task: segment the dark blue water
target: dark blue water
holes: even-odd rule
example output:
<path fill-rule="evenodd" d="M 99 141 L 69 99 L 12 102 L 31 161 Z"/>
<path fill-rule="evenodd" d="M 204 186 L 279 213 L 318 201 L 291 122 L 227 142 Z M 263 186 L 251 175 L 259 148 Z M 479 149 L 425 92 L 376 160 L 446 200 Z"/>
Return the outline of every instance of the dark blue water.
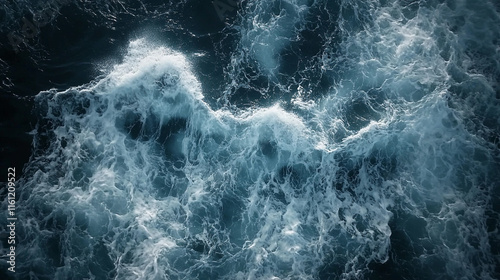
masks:
<path fill-rule="evenodd" d="M 0 259 L 1 279 L 500 279 L 500 5 L 498 1 L 392 1 L 388 0 L 284 1 L 114 1 L 55 0 L 51 1 L 4 1 L 0 3 L 1 170 L 6 182 L 6 167 L 17 167 L 16 273 L 8 271 L 7 257 Z M 7 211 L 2 211 L 2 256 L 8 253 Z M 7 209 L 6 187 L 1 188 L 2 209 Z"/>

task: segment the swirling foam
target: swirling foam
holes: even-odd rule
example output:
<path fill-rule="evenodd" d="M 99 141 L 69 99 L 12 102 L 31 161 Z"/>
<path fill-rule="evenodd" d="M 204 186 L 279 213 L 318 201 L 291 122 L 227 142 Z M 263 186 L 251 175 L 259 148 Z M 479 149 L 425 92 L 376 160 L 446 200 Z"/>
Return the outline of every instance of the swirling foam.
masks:
<path fill-rule="evenodd" d="M 446 28 L 470 7 L 447 3 L 409 4 L 343 1 L 337 14 L 319 1 L 307 8 L 304 3 L 284 2 L 285 16 L 263 21 L 274 24 L 241 33 L 240 50 L 250 50 L 266 82 L 287 86 L 274 78 L 280 61 L 270 58 L 283 51 L 296 30 L 289 26 L 301 26 L 309 9 L 324 9 L 338 18 L 341 41 L 326 41 L 317 57 L 323 75 L 331 75 L 332 85 L 325 96 L 315 99 L 303 93 L 299 84 L 290 101 L 237 109 L 212 109 L 204 102 L 200 84 L 185 56 L 168 48 L 149 45 L 146 40 L 131 41 L 126 58 L 109 73 L 90 84 L 60 92 L 54 91 L 41 92 L 37 97 L 38 122 L 34 153 L 26 171 L 18 218 L 22 220 L 19 277 L 35 274 L 40 278 L 55 279 L 339 279 L 378 277 L 494 279 L 498 262 L 498 215 L 494 204 L 498 199 L 498 130 L 498 102 L 495 98 L 496 78 L 485 73 L 500 60 L 487 41 L 480 41 L 494 60 L 486 66 L 468 52 L 467 35 L 466 28 L 483 30 L 480 22 L 465 23 L 455 31 Z M 229 68 L 244 71 L 246 53 L 236 52 Z M 262 7 L 249 5 L 248 20 Z M 229 70 L 225 74 L 237 84 L 239 77 Z M 496 12 L 492 12 L 489 20 L 499 22 Z M 286 40 L 269 43 L 277 36 Z M 465 57 L 471 58 L 467 65 L 460 61 Z M 273 48 L 258 48 L 255 44 L 267 45 Z"/>

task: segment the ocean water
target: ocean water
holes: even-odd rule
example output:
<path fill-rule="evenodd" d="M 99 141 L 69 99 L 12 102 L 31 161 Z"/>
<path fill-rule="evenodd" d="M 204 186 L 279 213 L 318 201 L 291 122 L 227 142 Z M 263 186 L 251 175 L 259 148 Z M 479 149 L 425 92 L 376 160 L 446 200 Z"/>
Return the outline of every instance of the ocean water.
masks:
<path fill-rule="evenodd" d="M 16 167 L 16 273 L 8 272 L 7 184 L 2 185 L 1 279 L 417 279 L 500 279 L 500 3 L 496 0 L 473 1 L 467 0 L 381 0 L 183 1 L 179 2 L 102 0 L 98 1 L 62 0 L 49 2 L 5 1 L 0 4 L 0 71 L 2 104 L 2 181 L 7 182 L 6 167 Z M 28 34 L 26 22 L 37 23 L 38 27 Z M 12 33 L 23 40 L 12 43 Z"/>

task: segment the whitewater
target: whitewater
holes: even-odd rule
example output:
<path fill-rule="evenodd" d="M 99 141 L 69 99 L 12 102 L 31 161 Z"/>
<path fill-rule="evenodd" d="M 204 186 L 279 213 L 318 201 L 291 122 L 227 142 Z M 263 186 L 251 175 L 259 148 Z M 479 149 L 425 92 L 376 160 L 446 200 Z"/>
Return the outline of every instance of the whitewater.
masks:
<path fill-rule="evenodd" d="M 500 274 L 500 7 L 497 1 L 284 0 L 280 1 L 239 1 L 234 21 L 224 26 L 225 39 L 217 43 L 223 65 L 221 74 L 204 72 L 197 65 L 199 60 L 219 60 L 204 52 L 188 49 L 143 34 L 131 38 L 115 61 L 96 64 L 102 71 L 88 83 L 63 89 L 44 90 L 35 96 L 33 111 L 36 117 L 31 155 L 19 184 L 17 271 L 13 279 L 498 279 Z"/>

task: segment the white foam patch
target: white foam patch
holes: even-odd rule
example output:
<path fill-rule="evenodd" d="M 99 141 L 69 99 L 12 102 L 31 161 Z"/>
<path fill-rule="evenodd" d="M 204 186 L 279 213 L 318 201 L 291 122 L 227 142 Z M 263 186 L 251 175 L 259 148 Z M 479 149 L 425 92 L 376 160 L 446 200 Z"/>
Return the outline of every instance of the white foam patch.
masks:
<path fill-rule="evenodd" d="M 33 156 L 27 168 L 19 214 L 26 236 L 19 254 L 31 257 L 19 263 L 20 269 L 35 268 L 52 277 L 70 279 L 90 278 L 143 279 L 309 279 L 328 278 L 357 279 L 370 276 L 371 264 L 386 262 L 397 250 L 393 234 L 403 231 L 411 249 L 425 248 L 400 262 L 408 267 L 428 268 L 428 275 L 473 278 L 479 275 L 492 278 L 494 262 L 485 217 L 489 196 L 487 167 L 494 159 L 483 135 L 476 135 L 466 117 L 467 101 L 450 106 L 453 86 L 460 86 L 451 70 L 452 62 L 468 82 L 482 80 L 477 85 L 491 96 L 490 78 L 457 64 L 461 45 L 451 32 L 443 31 L 447 20 L 440 21 L 439 15 L 447 11 L 445 5 L 407 9 L 396 4 L 383 6 L 377 2 L 343 2 L 339 26 L 344 37 L 340 47 L 345 57 L 331 55 L 323 61 L 325 72 L 341 67 L 343 75 L 328 96 L 313 101 L 303 99 L 300 90 L 288 107 L 279 103 L 263 108 L 213 110 L 204 102 L 200 84 L 184 54 L 140 40 L 132 41 L 122 63 L 93 83 L 61 92 L 47 91 L 37 95 L 37 108 L 40 113 Z M 304 3 L 283 1 L 287 15 L 259 14 L 260 9 L 272 4 L 257 2 L 248 6 L 248 22 L 255 20 L 255 29 L 244 31 L 241 46 L 247 48 L 265 71 L 275 72 L 278 62 L 272 59 L 293 35 L 303 16 Z M 356 17 L 347 17 L 356 3 L 360 6 Z"/>
<path fill-rule="evenodd" d="M 299 1 L 282 1 L 278 2 L 260 1 L 248 4 L 245 10 L 246 14 L 242 21 L 240 29 L 241 37 L 241 47 L 244 52 L 248 51 L 250 56 L 257 60 L 262 70 L 268 74 L 274 75 L 278 69 L 279 65 L 279 58 L 281 50 L 294 39 L 295 34 L 300 28 L 299 24 L 303 21 L 308 9 L 307 1 L 297 0 Z"/>
<path fill-rule="evenodd" d="M 61 259 L 67 269 L 57 271 L 58 277 L 99 277 L 110 273 L 121 279 L 138 279 L 188 277 L 202 273 L 207 261 L 218 263 L 218 275 L 229 275 L 237 270 L 247 277 L 287 277 L 293 275 L 310 276 L 322 261 L 326 244 L 332 237 L 326 228 L 338 228 L 344 234 L 358 232 L 359 236 L 369 235 L 355 241 L 364 246 L 371 242 L 379 242 L 370 238 L 371 227 L 379 228 L 388 237 L 387 218 L 367 225 L 367 231 L 355 229 L 354 214 L 377 216 L 387 205 L 360 206 L 350 198 L 342 203 L 335 192 L 327 191 L 331 187 L 318 185 L 315 169 L 328 170 L 321 158 L 327 155 L 334 170 L 336 165 L 330 154 L 317 148 L 320 137 L 306 125 L 305 120 L 277 105 L 261 109 L 252 109 L 234 114 L 224 110 L 214 111 L 204 103 L 199 84 L 190 71 L 190 65 L 182 55 L 162 47 L 152 47 L 142 40 L 132 42 L 124 61 L 98 82 L 63 92 L 41 92 L 36 99 L 46 111 L 45 118 L 53 122 L 39 125 L 55 128 L 48 147 L 38 158 L 33 158 L 29 168 L 33 170 L 49 162 L 53 166 L 26 183 L 32 194 L 26 202 L 28 209 L 41 201 L 61 201 L 54 205 L 47 205 L 49 213 L 59 213 L 66 222 L 57 236 L 66 236 L 59 245 Z M 326 221 L 326 225 L 317 225 L 316 203 L 352 210 L 344 216 Z M 45 261 L 43 236 L 39 225 L 27 234 L 32 237 L 31 246 L 40 250 L 26 266 Z M 83 252 L 74 248 L 76 240 L 85 240 L 90 248 Z M 327 195 L 319 200 L 312 188 L 326 188 Z M 85 209 L 85 214 L 77 214 L 76 209 Z M 181 150 L 173 153 L 171 145 Z M 93 262 L 101 257 L 102 265 Z M 80 263 L 71 262 L 71 258 L 79 259 Z M 27 220 L 31 212 L 23 212 Z M 99 266 L 98 271 L 86 268 Z M 49 188 L 55 178 L 58 183 Z M 240 260 L 247 260 L 242 268 Z M 277 271 L 291 271 L 285 275 Z"/>

